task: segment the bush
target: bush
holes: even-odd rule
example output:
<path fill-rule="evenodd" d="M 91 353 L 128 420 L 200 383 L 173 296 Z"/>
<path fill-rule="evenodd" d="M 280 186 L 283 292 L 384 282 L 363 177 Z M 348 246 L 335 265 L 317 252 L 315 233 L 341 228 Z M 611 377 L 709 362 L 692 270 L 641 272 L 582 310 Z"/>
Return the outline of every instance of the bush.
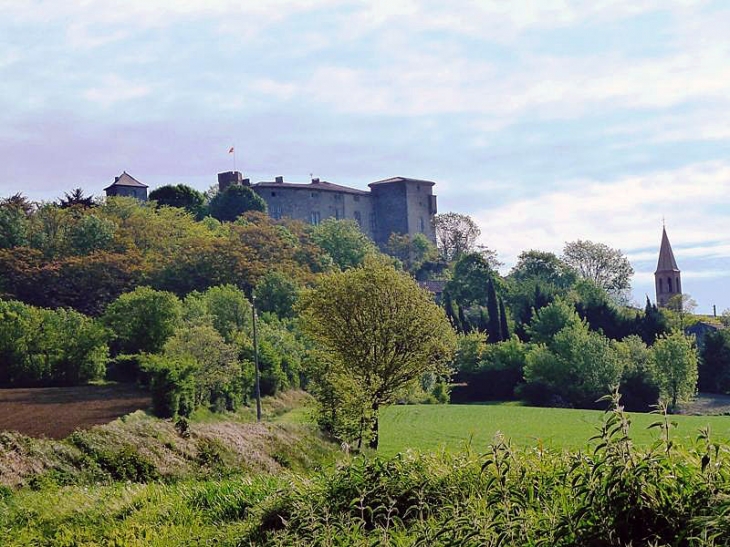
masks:
<path fill-rule="evenodd" d="M 107 332 L 99 323 L 75 311 L 62 309 L 52 310 L 38 308 L 14 301 L 0 301 L 0 386 L 77 385 L 104 377 L 108 355 Z"/>
<path fill-rule="evenodd" d="M 163 418 L 172 418 L 178 416 L 190 416 L 195 408 L 194 401 L 195 387 L 194 374 L 196 370 L 195 364 L 189 360 L 168 358 L 160 356 L 145 356 L 142 361 L 142 368 L 149 375 L 152 398 L 153 413 L 157 416 Z"/>

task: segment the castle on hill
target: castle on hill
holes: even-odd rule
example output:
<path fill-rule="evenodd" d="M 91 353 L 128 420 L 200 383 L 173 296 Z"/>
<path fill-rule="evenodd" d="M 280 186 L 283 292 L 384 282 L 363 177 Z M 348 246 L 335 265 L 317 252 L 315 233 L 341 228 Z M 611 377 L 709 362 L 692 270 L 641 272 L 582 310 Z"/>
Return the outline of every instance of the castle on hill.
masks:
<path fill-rule="evenodd" d="M 368 191 L 332 183 L 314 178 L 308 183 L 285 182 L 280 175 L 272 181 L 264 181 L 253 184 L 238 171 L 218 173 L 219 190 L 223 191 L 233 185 L 248 186 L 266 202 L 269 214 L 273 219 L 290 218 L 316 225 L 328 218 L 355 220 L 365 234 L 381 247 L 386 245 L 392 233 L 414 236 L 421 233 L 435 244 L 434 218 L 437 212 L 436 197 L 433 193 L 434 182 L 403 177 L 394 177 L 370 183 Z M 105 191 L 107 196 L 129 196 L 145 201 L 147 197 L 147 186 L 124 171 Z"/>

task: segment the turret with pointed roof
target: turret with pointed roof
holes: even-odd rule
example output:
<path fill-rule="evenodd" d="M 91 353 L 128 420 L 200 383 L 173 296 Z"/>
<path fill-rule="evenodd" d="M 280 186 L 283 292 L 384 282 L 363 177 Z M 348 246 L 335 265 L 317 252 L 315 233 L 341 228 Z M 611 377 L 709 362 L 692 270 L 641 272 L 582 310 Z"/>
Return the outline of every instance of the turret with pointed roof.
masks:
<path fill-rule="evenodd" d="M 106 193 L 107 197 L 114 196 L 127 196 L 134 197 L 142 201 L 147 201 L 147 185 L 142 183 L 124 171 L 121 175 L 116 177 L 114 183 L 104 189 Z"/>
<path fill-rule="evenodd" d="M 655 274 L 656 299 L 658 307 L 666 307 L 670 299 L 675 296 L 682 294 L 681 283 L 681 274 L 674 256 L 665 228 L 663 226 L 662 238 L 660 248 L 659 257 Z"/>

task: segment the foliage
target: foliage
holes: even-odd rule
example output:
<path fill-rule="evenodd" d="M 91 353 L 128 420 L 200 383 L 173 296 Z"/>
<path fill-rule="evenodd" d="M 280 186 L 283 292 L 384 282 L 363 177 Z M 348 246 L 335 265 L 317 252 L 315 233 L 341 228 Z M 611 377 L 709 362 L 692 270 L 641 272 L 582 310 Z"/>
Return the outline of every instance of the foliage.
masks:
<path fill-rule="evenodd" d="M 726 394 L 730 393 L 730 330 L 719 330 L 713 332 L 709 332 L 705 335 L 701 349 L 698 370 L 698 383 L 700 391 Z"/>
<path fill-rule="evenodd" d="M 628 260 L 620 250 L 611 248 L 605 244 L 584 240 L 577 240 L 565 244 L 562 259 L 582 277 L 591 281 L 608 292 L 613 297 L 620 300 L 630 289 L 630 279 L 634 271 Z"/>
<path fill-rule="evenodd" d="M 245 186 L 237 185 L 231 185 L 222 192 L 217 193 L 210 201 L 209 206 L 210 215 L 220 221 L 234 221 L 242 214 L 249 211 L 255 211 L 266 212 L 266 202 L 250 188 Z"/>
<path fill-rule="evenodd" d="M 240 404 L 242 396 L 241 367 L 238 361 L 238 351 L 234 346 L 227 344 L 222 336 L 212 326 L 203 325 L 178 329 L 165 343 L 161 357 L 173 363 L 184 363 L 192 366 L 193 398 L 193 408 L 205 406 L 214 410 L 234 410 Z M 178 365 L 177 369 L 186 369 Z"/>
<path fill-rule="evenodd" d="M 623 371 L 620 386 L 620 391 L 625 410 L 647 412 L 655 408 L 659 400 L 660 396 L 652 354 L 651 348 L 647 347 L 639 336 L 631 335 L 618 342 L 614 342 L 613 346 L 623 364 Z"/>
<path fill-rule="evenodd" d="M 515 336 L 505 341 L 494 344 L 486 345 L 475 335 L 467 335 L 459 339 L 456 364 L 455 386 L 451 394 L 451 402 L 502 400 L 514 398 L 516 387 L 523 382 L 523 373 L 528 347 Z"/>
<path fill-rule="evenodd" d="M 300 288 L 296 282 L 292 278 L 281 272 L 277 271 L 269 271 L 261 278 L 256 286 L 254 293 L 257 300 L 257 306 L 261 311 L 274 313 L 281 318 L 290 318 L 294 316 L 294 306 L 297 300 Z"/>
<path fill-rule="evenodd" d="M 61 208 L 69 208 L 73 207 L 80 208 L 90 208 L 95 206 L 93 196 L 85 196 L 83 190 L 80 188 L 76 188 L 70 193 L 64 193 L 64 198 L 60 198 L 58 206 Z"/>
<path fill-rule="evenodd" d="M 598 333 L 590 331 L 585 323 L 573 321 L 554 335 L 547 345 L 540 344 L 531 348 L 527 354 L 524 374 L 526 385 L 523 394 L 535 404 L 562 404 L 590 409 L 599 398 L 613 387 L 618 385 L 622 374 L 622 363 L 608 339 Z"/>
<path fill-rule="evenodd" d="M 103 327 L 93 320 L 71 310 L 50 310 L 32 307 L 19 302 L 0 300 L 0 386 L 67 385 L 76 385 L 103 378 L 108 354 L 107 333 Z"/>
<path fill-rule="evenodd" d="M 570 288 L 577 280 L 576 272 L 565 262 L 556 256 L 554 253 L 535 250 L 531 250 L 520 253 L 516 265 L 511 269 L 509 276 L 517 282 L 536 281 L 562 289 Z"/>
<path fill-rule="evenodd" d="M 572 307 L 568 304 L 562 301 L 556 301 L 540 309 L 533 318 L 527 330 L 530 339 L 533 343 L 550 344 L 556 335 L 562 330 L 567 327 L 572 328 L 581 325 L 581 319 Z"/>
<path fill-rule="evenodd" d="M 438 257 L 438 253 L 437 249 L 425 235 L 420 233 L 413 235 L 392 233 L 390 236 L 386 248 L 386 252 L 400 261 L 404 269 L 410 273 L 416 275 L 426 262 L 432 262 L 436 261 Z"/>
<path fill-rule="evenodd" d="M 112 347 L 116 353 L 134 354 L 143 352 L 150 353 L 156 353 L 160 351 L 166 341 L 174 332 L 180 321 L 182 313 L 182 304 L 174 294 L 162 291 L 157 291 L 148 287 L 139 287 L 133 291 L 122 295 L 108 306 L 101 320 L 112 330 L 114 337 Z"/>
<path fill-rule="evenodd" d="M 446 285 L 444 292 L 460 306 L 469 306 L 480 303 L 486 303 L 488 295 L 488 283 L 490 279 L 494 279 L 497 274 L 484 257 L 476 252 L 467 254 L 462 254 L 454 265 L 452 277 Z"/>
<path fill-rule="evenodd" d="M 165 206 L 183 208 L 193 215 L 197 218 L 203 218 L 205 211 L 205 197 L 202 193 L 187 185 L 183 184 L 166 185 L 153 190 L 149 195 L 149 200 L 155 201 L 158 206 Z"/>
<path fill-rule="evenodd" d="M 105 251 L 110 250 L 114 236 L 116 225 L 110 220 L 104 219 L 92 214 L 88 214 L 82 216 L 74 225 L 69 228 L 67 236 L 68 243 L 70 248 L 69 252 L 74 255 L 88 255 L 97 251 Z"/>
<path fill-rule="evenodd" d="M 467 215 L 451 212 L 447 213 L 436 215 L 434 221 L 438 250 L 442 258 L 448 262 L 455 261 L 462 257 L 465 254 L 476 251 L 476 241 L 479 236 L 481 231 L 475 221 Z"/>
<path fill-rule="evenodd" d="M 316 289 L 302 296 L 300 307 L 302 328 L 332 354 L 332 374 L 350 376 L 368 404 L 367 411 L 371 412 L 370 445 L 377 449 L 378 439 L 378 412 L 380 407 L 394 401 L 399 392 L 407 387 L 427 372 L 442 373 L 455 345 L 455 335 L 442 309 L 432 302 L 430 294 L 423 290 L 408 276 L 377 260 L 369 260 L 361 267 L 334 274 L 322 279 Z M 366 419 L 366 409 L 362 410 L 362 422 Z"/>
<path fill-rule="evenodd" d="M 653 347 L 653 359 L 660 391 L 662 397 L 669 405 L 670 409 L 676 410 L 677 403 L 686 401 L 696 394 L 698 375 L 698 363 L 697 352 L 694 342 L 694 338 L 686 335 L 680 331 L 674 331 L 658 338 Z"/>
<path fill-rule="evenodd" d="M 368 255 L 373 253 L 375 249 L 373 242 L 361 231 L 357 222 L 351 220 L 328 218 L 312 228 L 312 240 L 330 256 L 336 266 L 343 270 L 349 268 L 360 266 Z"/>

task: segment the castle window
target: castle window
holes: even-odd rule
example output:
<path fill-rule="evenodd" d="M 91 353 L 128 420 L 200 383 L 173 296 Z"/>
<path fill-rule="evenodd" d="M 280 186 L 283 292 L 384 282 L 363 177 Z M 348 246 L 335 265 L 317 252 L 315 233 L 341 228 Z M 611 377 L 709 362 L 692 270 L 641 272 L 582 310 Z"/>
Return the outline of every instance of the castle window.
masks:
<path fill-rule="evenodd" d="M 271 217 L 275 219 L 281 219 L 282 215 L 282 209 L 280 205 L 276 205 L 278 206 L 273 206 L 271 209 Z"/>
<path fill-rule="evenodd" d="M 370 228 L 373 233 L 375 232 L 376 228 L 376 216 L 374 212 L 372 213 L 370 213 L 370 218 L 369 216 L 370 224 Z"/>
<path fill-rule="evenodd" d="M 357 202 L 359 202 L 360 198 L 359 194 L 354 196 L 354 201 Z"/>
<path fill-rule="evenodd" d="M 314 198 L 319 198 L 319 192 L 311 192 L 311 197 Z"/>
<path fill-rule="evenodd" d="M 343 197 L 342 194 L 334 194 L 334 200 L 337 201 L 342 201 Z"/>
<path fill-rule="evenodd" d="M 663 293 L 664 291 L 663 282 L 663 278 L 659 278 L 659 293 Z"/>
<path fill-rule="evenodd" d="M 419 217 L 419 222 L 420 232 L 423 233 L 425 232 L 425 225 L 423 217 Z"/>
<path fill-rule="evenodd" d="M 317 225 L 319 224 L 321 219 L 320 214 L 318 211 L 312 211 L 310 215 L 310 221 L 312 225 Z"/>
<path fill-rule="evenodd" d="M 355 211 L 354 214 L 354 218 L 356 222 L 357 222 L 359 226 L 362 226 L 362 222 L 361 215 L 360 211 Z"/>
<path fill-rule="evenodd" d="M 672 279 L 670 278 L 667 279 L 668 283 L 668 292 L 673 292 L 672 289 Z"/>
<path fill-rule="evenodd" d="M 276 196 L 276 192 L 271 192 L 271 196 L 274 197 Z"/>

